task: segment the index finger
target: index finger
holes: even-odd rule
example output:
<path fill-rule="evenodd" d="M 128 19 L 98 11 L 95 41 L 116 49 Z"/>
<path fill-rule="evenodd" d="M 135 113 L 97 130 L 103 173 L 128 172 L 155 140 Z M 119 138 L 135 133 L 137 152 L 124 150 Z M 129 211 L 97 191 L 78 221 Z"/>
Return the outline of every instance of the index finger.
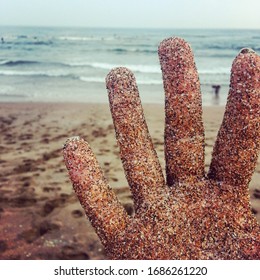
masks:
<path fill-rule="evenodd" d="M 108 75 L 106 81 L 109 94 L 110 106 L 116 132 L 116 136 L 120 149 L 120 154 L 127 179 L 132 191 L 136 209 L 144 205 L 155 205 L 161 202 L 164 198 L 166 188 L 164 178 L 160 164 L 151 139 L 145 119 L 138 90 L 134 76 L 132 72 L 125 67 L 113 69 Z"/>

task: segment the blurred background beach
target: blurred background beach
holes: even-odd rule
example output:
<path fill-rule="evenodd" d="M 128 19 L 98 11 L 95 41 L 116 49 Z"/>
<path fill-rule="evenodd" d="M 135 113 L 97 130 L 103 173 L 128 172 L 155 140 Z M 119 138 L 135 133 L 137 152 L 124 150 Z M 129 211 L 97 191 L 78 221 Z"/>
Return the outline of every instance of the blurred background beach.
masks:
<path fill-rule="evenodd" d="M 162 166 L 164 168 L 164 144 L 163 140 L 164 120 L 164 96 L 157 50 L 159 42 L 169 36 L 179 36 L 185 38 L 192 46 L 201 81 L 204 108 L 203 113 L 206 135 L 205 139 L 206 171 L 209 166 L 214 143 L 222 118 L 228 90 L 230 72 L 232 61 L 241 48 L 248 46 L 260 50 L 260 37 L 256 31 L 250 30 L 188 30 L 122 29 L 46 28 L 1 27 L 0 32 L 3 39 L 0 48 L 0 160 L 1 168 L 0 185 L 0 259 L 102 259 L 106 258 L 98 238 L 82 210 L 70 183 L 62 158 L 62 147 L 68 137 L 79 135 L 88 141 L 92 147 L 110 184 L 129 214 L 133 214 L 133 205 L 130 192 L 123 171 L 115 138 L 105 85 L 105 78 L 110 69 L 117 66 L 126 66 L 134 72 L 138 83 L 150 132 Z M 260 166 L 259 162 L 250 186 L 250 194 L 253 212 L 260 222 Z M 212 85 L 221 85 L 219 96 L 215 95 Z"/>

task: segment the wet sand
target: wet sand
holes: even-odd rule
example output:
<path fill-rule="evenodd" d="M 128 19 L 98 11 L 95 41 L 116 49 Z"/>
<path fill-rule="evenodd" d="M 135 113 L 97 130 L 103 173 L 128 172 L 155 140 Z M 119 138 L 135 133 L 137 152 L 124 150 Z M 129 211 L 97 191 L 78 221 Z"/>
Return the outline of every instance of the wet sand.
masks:
<path fill-rule="evenodd" d="M 66 171 L 62 156 L 62 147 L 68 137 L 79 135 L 88 141 L 93 149 L 108 180 L 129 214 L 133 213 L 131 197 L 119 157 L 119 152 L 114 135 L 114 130 L 108 104 L 91 104 L 3 103 L 0 106 L 0 163 L 1 167 L 0 178 L 0 259 L 105 259 L 103 248 L 90 224 L 86 218 L 73 190 Z M 164 121 L 164 105 L 145 105 L 144 107 L 146 118 L 151 135 L 162 166 L 164 166 L 164 149 L 163 145 Z M 206 156 L 206 169 L 208 169 L 214 142 L 224 113 L 224 107 L 203 107 L 203 114 L 206 144 L 205 148 Z M 253 212 L 260 223 L 260 159 L 250 185 L 250 194 Z"/>

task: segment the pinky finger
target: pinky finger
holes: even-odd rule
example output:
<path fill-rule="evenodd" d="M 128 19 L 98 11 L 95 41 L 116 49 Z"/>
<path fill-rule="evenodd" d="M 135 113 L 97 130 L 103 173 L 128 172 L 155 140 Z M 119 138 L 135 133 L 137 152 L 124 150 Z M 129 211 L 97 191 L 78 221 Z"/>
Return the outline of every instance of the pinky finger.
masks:
<path fill-rule="evenodd" d="M 256 165 L 260 146 L 260 104 L 259 100 L 260 96 L 260 58 L 256 53 L 249 49 L 243 49 L 238 55 L 232 64 L 231 83 L 225 114 L 215 145 L 211 164 L 209 172 L 209 177 L 213 179 L 233 185 L 242 186 L 247 186 L 250 181 Z"/>

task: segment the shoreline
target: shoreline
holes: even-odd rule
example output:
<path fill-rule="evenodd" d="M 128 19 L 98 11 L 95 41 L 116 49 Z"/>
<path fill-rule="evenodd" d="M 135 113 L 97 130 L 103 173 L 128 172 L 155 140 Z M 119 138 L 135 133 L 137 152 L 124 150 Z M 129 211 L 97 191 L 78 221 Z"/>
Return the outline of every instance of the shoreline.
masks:
<path fill-rule="evenodd" d="M 105 82 L 101 84 L 97 85 L 94 83 L 86 83 L 82 82 L 78 84 L 66 84 L 58 89 L 54 87 L 53 91 L 50 92 L 48 87 L 41 91 L 41 95 L 31 95 L 27 92 L 32 92 L 36 89 L 32 88 L 29 89 L 21 87 L 18 92 L 12 94 L 5 94 L 0 92 L 0 103 L 51 103 L 75 103 L 108 104 L 108 94 L 107 94 Z M 165 98 L 163 84 L 158 85 L 138 85 L 139 93 L 142 103 L 143 104 L 154 104 L 163 105 Z M 220 92 L 217 96 L 213 91 L 213 85 L 201 86 L 202 98 L 202 103 L 204 107 L 213 106 L 225 106 L 229 89 L 229 87 L 222 85 Z M 20 94 L 26 92 L 26 95 Z"/>

